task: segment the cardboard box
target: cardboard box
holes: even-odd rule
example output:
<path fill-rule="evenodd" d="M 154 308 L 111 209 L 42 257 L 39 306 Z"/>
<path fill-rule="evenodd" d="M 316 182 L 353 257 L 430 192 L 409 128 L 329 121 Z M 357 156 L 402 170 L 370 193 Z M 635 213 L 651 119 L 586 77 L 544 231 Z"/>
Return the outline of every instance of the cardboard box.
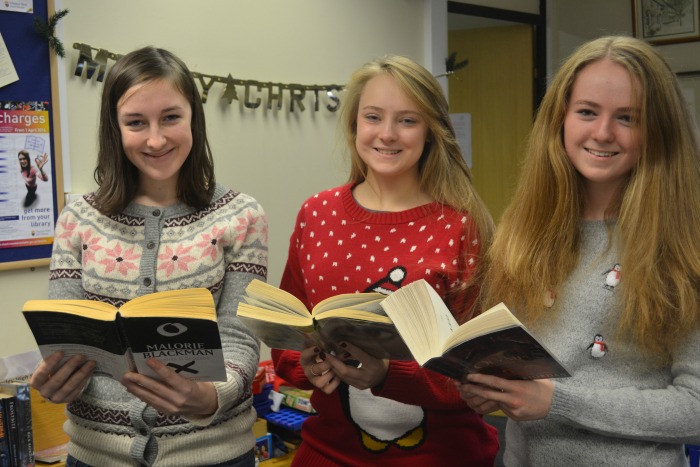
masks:
<path fill-rule="evenodd" d="M 311 404 L 310 400 L 312 392 L 311 390 L 304 390 L 286 386 L 279 386 L 278 391 L 284 395 L 284 399 L 282 403 L 287 406 L 294 409 L 308 413 L 316 413 Z"/>

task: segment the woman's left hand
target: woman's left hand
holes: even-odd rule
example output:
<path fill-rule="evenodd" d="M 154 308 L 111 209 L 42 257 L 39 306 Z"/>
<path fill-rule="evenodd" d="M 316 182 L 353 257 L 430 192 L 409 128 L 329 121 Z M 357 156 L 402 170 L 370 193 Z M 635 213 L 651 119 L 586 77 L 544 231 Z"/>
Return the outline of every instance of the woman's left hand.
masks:
<path fill-rule="evenodd" d="M 358 347 L 346 342 L 339 343 L 342 350 L 340 355 L 334 356 L 327 354 L 325 360 L 339 379 L 349 385 L 362 390 L 376 387 L 382 385 L 385 379 L 389 368 L 389 360 L 385 359 L 378 359 L 367 354 Z"/>
<path fill-rule="evenodd" d="M 147 363 L 152 370 L 163 379 L 159 381 L 138 373 L 131 372 L 124 375 L 120 382 L 126 387 L 127 391 L 153 407 L 157 410 L 168 415 L 188 417 L 193 416 L 205 417 L 214 413 L 218 407 L 218 397 L 212 382 L 195 382 L 181 376 L 167 366 L 155 359 L 148 359 Z"/>
<path fill-rule="evenodd" d="M 519 380 L 509 380 L 482 374 L 472 374 L 467 376 L 467 382 L 454 382 L 461 396 L 474 411 L 481 414 L 487 414 L 500 409 L 510 418 L 518 421 L 545 419 L 550 410 L 554 392 L 554 382 L 549 379 L 531 380 L 527 381 Z"/>

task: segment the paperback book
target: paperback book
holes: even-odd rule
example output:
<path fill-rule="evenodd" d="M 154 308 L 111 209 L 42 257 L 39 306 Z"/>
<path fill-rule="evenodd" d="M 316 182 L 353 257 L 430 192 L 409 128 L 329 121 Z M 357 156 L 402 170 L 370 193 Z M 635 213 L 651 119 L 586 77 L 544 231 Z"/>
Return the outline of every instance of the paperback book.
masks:
<path fill-rule="evenodd" d="M 416 361 L 422 366 L 457 380 L 462 380 L 465 375 L 471 373 L 489 374 L 509 379 L 534 379 L 567 377 L 571 375 L 561 362 L 517 319 L 503 303 L 499 304 L 461 325 L 458 324 L 437 292 L 424 279 L 406 285 L 394 292 L 380 303 L 395 325 Z"/>
<path fill-rule="evenodd" d="M 341 342 L 350 342 L 376 358 L 411 360 L 412 356 L 392 322 L 386 314 L 380 304 L 386 296 L 377 292 L 342 294 L 328 298 L 320 302 L 309 311 L 303 303 L 292 294 L 270 284 L 254 279 L 248 286 L 243 300 L 239 303 L 237 313 L 240 320 L 270 348 L 301 350 L 313 344 L 330 353 L 338 353 L 337 345 Z"/>
<path fill-rule="evenodd" d="M 22 311 L 44 358 L 59 350 L 65 352 L 64 361 L 76 354 L 81 354 L 97 363 L 95 374 L 107 376 L 120 380 L 124 373 L 134 371 L 159 379 L 146 363 L 149 358 L 158 359 L 184 377 L 197 381 L 224 381 L 226 377 L 223 355 L 214 302 L 210 292 L 203 288 L 193 288 L 151 293 L 128 301 L 119 308 L 107 303 L 89 300 L 31 300 L 25 303 Z"/>

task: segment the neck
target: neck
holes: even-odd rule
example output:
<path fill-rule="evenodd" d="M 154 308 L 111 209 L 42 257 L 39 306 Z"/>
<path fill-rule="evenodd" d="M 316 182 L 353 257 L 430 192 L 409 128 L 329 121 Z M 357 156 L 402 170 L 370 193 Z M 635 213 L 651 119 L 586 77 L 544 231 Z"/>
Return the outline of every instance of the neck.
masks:
<path fill-rule="evenodd" d="M 604 220 L 606 211 L 613 201 L 619 192 L 619 186 L 604 186 L 606 187 L 588 184 L 584 194 L 584 201 L 583 220 Z"/>
<path fill-rule="evenodd" d="M 167 186 L 149 184 L 147 187 L 142 185 L 134 198 L 134 202 L 138 204 L 149 206 L 165 207 L 175 204 L 179 201 L 175 187 L 165 187 Z"/>
<path fill-rule="evenodd" d="M 376 211 L 395 212 L 403 211 L 433 202 L 432 198 L 421 190 L 416 180 L 407 181 L 391 180 L 380 180 L 370 175 L 367 179 L 356 186 L 353 192 L 356 201 L 362 206 L 367 209 Z"/>

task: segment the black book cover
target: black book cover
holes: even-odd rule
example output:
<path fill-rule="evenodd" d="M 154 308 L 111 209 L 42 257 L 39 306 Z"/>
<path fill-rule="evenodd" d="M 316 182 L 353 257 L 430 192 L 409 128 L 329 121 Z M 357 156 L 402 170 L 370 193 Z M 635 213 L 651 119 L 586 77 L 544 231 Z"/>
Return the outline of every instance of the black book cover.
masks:
<path fill-rule="evenodd" d="M 119 316 L 118 321 L 126 340 L 129 344 L 134 362 L 139 372 L 153 377 L 157 377 L 145 363 L 148 358 L 156 358 L 172 368 L 182 376 L 197 381 L 226 381 L 226 375 L 221 342 L 217 321 L 203 319 L 164 317 L 128 317 Z"/>
<path fill-rule="evenodd" d="M 425 363 L 425 367 L 454 379 L 461 380 L 465 374 L 478 373 L 492 375 L 508 379 L 539 379 L 546 378 L 567 377 L 571 375 L 566 369 L 556 358 L 525 329 L 519 326 L 516 326 L 486 334 L 462 343 L 446 351 L 442 357 L 436 357 L 429 360 Z"/>

